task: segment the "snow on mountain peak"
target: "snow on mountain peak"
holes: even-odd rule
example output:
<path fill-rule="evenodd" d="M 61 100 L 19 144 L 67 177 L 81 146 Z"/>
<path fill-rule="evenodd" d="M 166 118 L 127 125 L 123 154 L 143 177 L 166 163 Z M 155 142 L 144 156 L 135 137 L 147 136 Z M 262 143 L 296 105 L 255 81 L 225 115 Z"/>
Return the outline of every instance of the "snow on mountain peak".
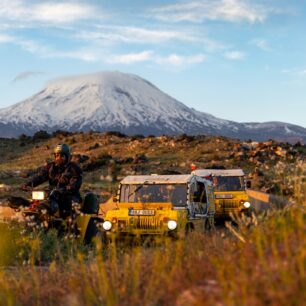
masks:
<path fill-rule="evenodd" d="M 207 125 L 207 121 L 211 121 L 211 125 L 219 125 L 218 119 L 210 115 L 206 118 L 204 114 L 191 109 L 162 92 L 149 82 L 135 75 L 118 72 L 101 72 L 92 74 L 61 78 L 49 82 L 44 90 L 24 101 L 6 109 L 0 110 L 0 122 L 7 123 L 12 122 L 16 124 L 28 124 L 53 127 L 57 126 L 67 129 L 78 126 L 78 129 L 86 128 L 101 129 L 113 127 L 145 126 L 149 129 L 153 125 L 155 129 L 161 129 L 163 125 L 173 132 L 184 132 L 184 126 L 181 122 L 187 119 L 198 125 Z"/>

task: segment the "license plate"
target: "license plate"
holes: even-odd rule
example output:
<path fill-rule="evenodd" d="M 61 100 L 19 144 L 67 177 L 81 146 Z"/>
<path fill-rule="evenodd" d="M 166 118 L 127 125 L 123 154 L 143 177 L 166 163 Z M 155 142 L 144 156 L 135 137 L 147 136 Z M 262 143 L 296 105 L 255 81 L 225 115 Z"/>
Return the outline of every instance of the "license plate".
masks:
<path fill-rule="evenodd" d="M 153 210 L 129 210 L 129 215 L 132 216 L 153 216 L 155 215 L 155 211 Z"/>
<path fill-rule="evenodd" d="M 232 199 L 233 197 L 233 195 L 231 194 L 216 194 L 215 197 L 217 199 Z"/>

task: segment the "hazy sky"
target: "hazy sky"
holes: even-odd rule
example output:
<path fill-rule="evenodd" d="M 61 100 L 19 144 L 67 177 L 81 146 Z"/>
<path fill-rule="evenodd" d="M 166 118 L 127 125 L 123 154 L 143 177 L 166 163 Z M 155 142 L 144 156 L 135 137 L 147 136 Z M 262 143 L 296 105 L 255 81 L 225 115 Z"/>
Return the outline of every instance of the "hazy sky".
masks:
<path fill-rule="evenodd" d="M 42 89 L 49 80 L 64 76 L 110 70 L 115 70 L 136 74 L 150 81 L 163 91 L 190 107 L 206 112 L 221 118 L 242 122 L 282 121 L 297 124 L 306 127 L 306 0 L 197 0 L 193 1 L 157 0 L 92 0 L 85 1 L 69 0 L 60 1 L 8 0 L 0 0 L 0 109 L 19 102 Z"/>

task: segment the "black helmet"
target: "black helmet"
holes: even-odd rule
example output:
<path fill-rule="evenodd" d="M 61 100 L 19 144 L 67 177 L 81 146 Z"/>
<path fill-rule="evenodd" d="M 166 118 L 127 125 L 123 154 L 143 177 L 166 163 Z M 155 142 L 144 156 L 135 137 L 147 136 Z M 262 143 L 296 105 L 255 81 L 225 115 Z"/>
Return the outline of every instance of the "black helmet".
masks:
<path fill-rule="evenodd" d="M 59 153 L 59 154 L 63 154 L 68 158 L 66 159 L 70 159 L 71 152 L 70 151 L 70 147 L 66 144 L 59 144 L 55 147 L 54 152 L 54 154 Z"/>

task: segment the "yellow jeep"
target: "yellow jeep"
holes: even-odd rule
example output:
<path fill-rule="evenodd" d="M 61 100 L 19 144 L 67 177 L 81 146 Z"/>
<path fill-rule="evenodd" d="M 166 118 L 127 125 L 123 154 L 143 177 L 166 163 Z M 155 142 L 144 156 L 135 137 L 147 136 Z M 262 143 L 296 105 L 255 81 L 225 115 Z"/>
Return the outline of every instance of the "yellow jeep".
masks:
<path fill-rule="evenodd" d="M 203 231 L 214 225 L 214 218 L 215 210 L 213 188 L 211 182 L 195 175 L 143 175 L 139 176 L 127 176 L 120 182 L 117 195 L 114 199 L 118 205 L 115 209 L 108 210 L 104 219 L 103 227 L 108 237 L 137 236 L 135 237 L 156 236 L 177 236 L 178 231 L 182 230 L 187 232 L 198 228 Z"/>
<path fill-rule="evenodd" d="M 216 207 L 216 219 L 230 219 L 230 215 L 233 214 L 250 213 L 252 208 L 250 202 L 249 198 L 246 191 L 246 184 L 245 175 L 242 169 L 199 169 L 192 172 L 196 175 L 210 180 L 213 182 L 214 188 Z"/>

